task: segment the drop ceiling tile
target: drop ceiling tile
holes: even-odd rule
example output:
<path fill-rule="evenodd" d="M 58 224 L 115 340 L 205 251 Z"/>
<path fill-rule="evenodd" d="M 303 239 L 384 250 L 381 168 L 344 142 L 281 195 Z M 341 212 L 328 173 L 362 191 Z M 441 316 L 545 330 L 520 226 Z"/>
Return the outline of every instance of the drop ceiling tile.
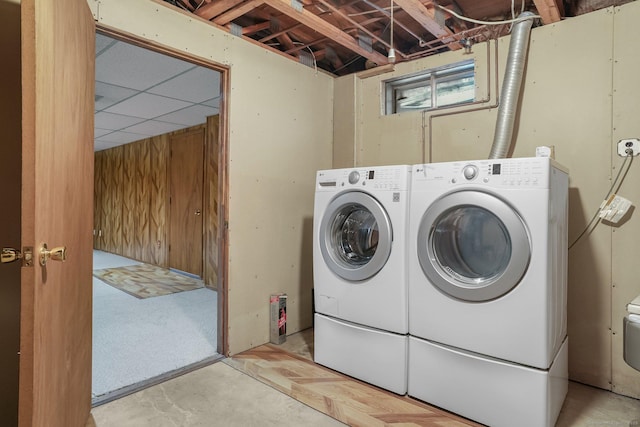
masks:
<path fill-rule="evenodd" d="M 125 132 L 121 131 L 117 131 L 109 134 L 96 139 L 96 141 L 110 143 L 117 143 L 121 144 L 138 141 L 146 138 L 146 136 L 134 133 Z"/>
<path fill-rule="evenodd" d="M 202 102 L 202 104 L 219 109 L 221 97 L 219 96 L 216 97 L 208 100 L 204 102 Z"/>
<path fill-rule="evenodd" d="M 158 117 L 159 120 L 191 126 L 204 123 L 206 122 L 206 117 L 213 115 L 218 114 L 218 109 L 201 105 L 194 105 L 194 106 L 177 111 L 173 113 Z"/>
<path fill-rule="evenodd" d="M 96 45 L 95 49 L 96 55 L 99 55 L 101 51 L 108 47 L 111 44 L 115 42 L 115 40 L 111 38 L 98 33 L 96 35 Z"/>
<path fill-rule="evenodd" d="M 155 136 L 167 133 L 184 128 L 185 125 L 152 120 L 149 120 L 125 129 L 127 131 L 150 136 Z"/>
<path fill-rule="evenodd" d="M 120 87 L 97 81 L 95 82 L 95 111 L 101 111 L 125 99 L 134 95 L 139 92 L 134 90 Z"/>
<path fill-rule="evenodd" d="M 96 141 L 94 147 L 94 151 L 100 151 L 104 150 L 109 149 L 122 144 L 102 142 L 100 141 Z"/>
<path fill-rule="evenodd" d="M 108 113 L 103 111 L 95 114 L 95 127 L 101 129 L 118 130 L 144 121 L 144 118 L 134 117 L 124 115 Z"/>
<path fill-rule="evenodd" d="M 220 92 L 220 73 L 216 71 L 203 67 L 194 67 L 194 68 L 148 90 L 148 92 L 190 102 L 195 103 L 200 103 L 208 99 L 219 96 Z"/>
<path fill-rule="evenodd" d="M 98 138 L 107 134 L 113 132 L 113 130 L 104 129 L 94 128 L 94 138 Z"/>
<path fill-rule="evenodd" d="M 193 67 L 193 64 L 122 42 L 117 43 L 100 53 L 96 58 L 96 80 L 127 88 L 143 90 L 169 79 Z"/>
<path fill-rule="evenodd" d="M 141 93 L 133 97 L 106 109 L 105 111 L 116 114 L 129 115 L 151 119 L 192 105 L 183 101 L 173 99 L 151 94 Z"/>

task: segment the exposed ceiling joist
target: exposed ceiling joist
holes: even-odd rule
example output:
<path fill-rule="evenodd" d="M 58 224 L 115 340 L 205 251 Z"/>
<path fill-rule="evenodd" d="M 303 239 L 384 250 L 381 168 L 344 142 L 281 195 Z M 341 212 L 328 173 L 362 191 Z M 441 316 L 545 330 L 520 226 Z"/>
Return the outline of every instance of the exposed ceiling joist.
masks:
<path fill-rule="evenodd" d="M 285 53 L 289 54 L 289 51 L 295 48 L 295 45 L 292 40 L 287 33 L 282 33 L 276 38 L 278 42 L 282 45 L 283 49 L 285 49 Z"/>
<path fill-rule="evenodd" d="M 214 23 L 222 26 L 258 7 L 265 2 L 262 0 L 249 0 L 219 16 L 212 20 Z"/>
<path fill-rule="evenodd" d="M 388 48 L 391 48 L 390 44 L 376 35 L 370 31 L 364 26 L 360 24 L 334 6 L 330 3 L 324 0 L 318 0 L 320 4 L 328 8 L 331 12 L 335 13 L 357 28 L 370 36 L 384 45 Z"/>
<path fill-rule="evenodd" d="M 541 16 L 543 24 L 549 24 L 560 21 L 561 17 L 564 16 L 564 9 L 563 4 L 561 0 L 533 0 L 539 15 Z"/>
<path fill-rule="evenodd" d="M 322 38 L 312 42 L 296 46 L 289 50 L 285 51 L 285 53 L 290 54 L 309 48 L 312 46 L 325 42 L 328 39 L 324 38 Z"/>
<path fill-rule="evenodd" d="M 437 20 L 434 12 L 430 10 L 418 0 L 393 0 L 399 6 L 408 14 L 419 23 L 428 31 L 436 37 L 445 43 L 449 43 L 448 47 L 453 50 L 459 49 L 463 46 L 456 42 L 452 31 L 447 28 L 444 23 L 440 24 Z"/>
<path fill-rule="evenodd" d="M 245 35 L 250 35 L 270 28 L 271 27 L 271 23 L 270 21 L 266 21 L 261 23 L 260 23 L 249 26 L 242 29 L 242 34 Z"/>
<path fill-rule="evenodd" d="M 242 35 L 297 60 L 313 43 L 314 66 L 337 75 L 359 72 L 375 63 L 380 66 L 388 63 L 387 53 L 393 46 L 399 62 L 462 48 L 462 39 L 470 39 L 476 44 L 508 34 L 510 25 L 497 22 L 513 19 L 513 8 L 535 11 L 543 24 L 555 23 L 568 16 L 576 16 L 614 5 L 621 5 L 635 0 L 519 0 L 515 5 L 506 0 L 163 0 L 171 7 L 190 11 L 200 17 L 226 28 L 231 34 Z M 483 21 L 491 21 L 492 25 L 483 25 Z M 390 19 L 393 10 L 393 26 Z"/>
<path fill-rule="evenodd" d="M 215 2 L 208 3 L 197 9 L 194 13 L 202 18 L 209 20 L 213 18 L 243 2 L 245 0 L 219 0 Z"/>
<path fill-rule="evenodd" d="M 285 0 L 265 0 L 265 3 L 273 8 L 321 34 L 348 49 L 380 65 L 388 63 L 387 57 L 376 51 L 370 51 L 361 47 L 353 37 L 346 33 L 312 13 L 304 9 L 298 11 L 292 7 L 290 3 Z"/>
<path fill-rule="evenodd" d="M 303 26 L 299 23 L 292 26 L 274 33 L 259 40 L 260 43 L 266 43 L 266 42 L 283 34 L 287 33 Z"/>

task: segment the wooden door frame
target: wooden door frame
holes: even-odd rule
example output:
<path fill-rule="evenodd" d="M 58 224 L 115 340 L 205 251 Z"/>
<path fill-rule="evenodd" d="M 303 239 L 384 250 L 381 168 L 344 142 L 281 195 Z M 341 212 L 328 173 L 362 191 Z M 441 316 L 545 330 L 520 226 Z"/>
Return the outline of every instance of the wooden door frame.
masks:
<path fill-rule="evenodd" d="M 187 53 L 113 28 L 96 22 L 96 31 L 122 41 L 169 56 L 220 72 L 221 98 L 219 106 L 218 161 L 218 176 L 219 182 L 217 191 L 218 199 L 218 264 L 217 305 L 217 352 L 227 357 L 229 353 L 228 336 L 228 199 L 229 194 L 228 177 L 228 95 L 230 91 L 230 68 L 221 64 L 205 60 Z M 207 210 L 209 205 L 207 200 L 203 207 L 204 218 L 208 217 Z M 205 183 L 211 179 L 205 167 Z M 206 258 L 207 247 L 205 245 L 203 253 Z M 205 137 L 205 152 L 208 142 Z"/>

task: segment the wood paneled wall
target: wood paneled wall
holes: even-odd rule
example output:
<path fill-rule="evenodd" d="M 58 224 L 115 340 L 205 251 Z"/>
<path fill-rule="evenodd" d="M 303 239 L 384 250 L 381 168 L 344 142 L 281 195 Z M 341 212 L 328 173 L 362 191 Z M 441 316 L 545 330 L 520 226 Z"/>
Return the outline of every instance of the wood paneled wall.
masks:
<path fill-rule="evenodd" d="M 205 196 L 204 213 L 205 217 L 204 228 L 204 245 L 205 249 L 204 276 L 205 283 L 210 284 L 212 288 L 217 289 L 218 277 L 218 258 L 219 254 L 218 247 L 219 212 L 218 207 L 218 189 L 219 177 L 218 173 L 219 145 L 219 115 L 208 117 L 205 146 L 205 179 L 204 192 Z"/>
<path fill-rule="evenodd" d="M 96 210 L 94 224 L 95 248 L 144 262 L 162 266 L 167 266 L 167 243 L 166 216 L 168 200 L 167 185 L 166 158 L 168 154 L 168 137 L 163 135 L 95 153 L 96 174 L 94 194 Z"/>
<path fill-rule="evenodd" d="M 205 129 L 205 195 L 204 256 L 205 264 L 203 276 L 206 286 L 217 289 L 218 255 L 217 169 L 218 153 L 218 116 L 212 116 L 205 124 L 101 151 L 95 153 L 94 204 L 94 248 L 162 267 L 168 267 L 169 185 L 168 163 L 169 159 L 169 142 L 172 136 L 201 129 Z"/>

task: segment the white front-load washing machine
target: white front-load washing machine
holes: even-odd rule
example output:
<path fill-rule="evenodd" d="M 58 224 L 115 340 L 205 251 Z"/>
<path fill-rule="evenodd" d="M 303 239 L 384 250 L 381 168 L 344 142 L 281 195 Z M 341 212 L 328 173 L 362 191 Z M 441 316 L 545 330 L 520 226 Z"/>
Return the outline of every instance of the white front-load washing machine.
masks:
<path fill-rule="evenodd" d="M 567 335 L 566 322 L 568 173 L 550 158 L 514 158 L 415 165 L 412 172 L 409 236 L 409 373 L 408 394 L 491 426 L 553 426 L 567 391 Z"/>
<path fill-rule="evenodd" d="M 408 320 L 407 307 L 407 249 L 406 228 L 408 224 L 408 203 L 411 167 L 407 165 L 326 170 L 317 172 L 314 212 L 313 262 L 314 274 L 314 360 L 318 363 L 364 381 L 399 394 L 405 394 L 407 387 Z"/>

